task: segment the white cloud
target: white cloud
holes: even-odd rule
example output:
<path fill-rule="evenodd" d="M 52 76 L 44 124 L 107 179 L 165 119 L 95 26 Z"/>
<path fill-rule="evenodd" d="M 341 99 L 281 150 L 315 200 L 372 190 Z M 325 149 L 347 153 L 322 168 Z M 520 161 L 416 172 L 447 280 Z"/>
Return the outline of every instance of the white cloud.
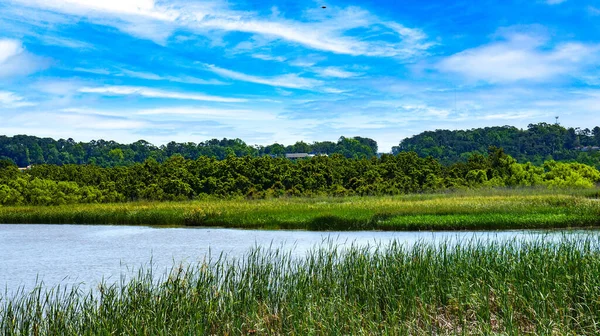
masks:
<path fill-rule="evenodd" d="M 568 0 L 546 0 L 546 3 L 550 5 L 553 5 L 560 4 L 567 1 Z"/>
<path fill-rule="evenodd" d="M 424 33 L 418 29 L 406 27 L 398 23 L 383 20 L 365 10 L 355 7 L 340 8 L 329 6 L 326 14 L 318 11 L 306 11 L 306 21 L 301 21 L 285 19 L 277 13 L 263 18 L 255 12 L 243 12 L 230 9 L 224 2 L 212 0 L 196 3 L 177 2 L 170 5 L 152 0 L 56 0 L 52 1 L 40 0 L 9 0 L 29 7 L 45 9 L 70 15 L 85 17 L 96 23 L 115 27 L 134 36 L 149 39 L 163 45 L 175 29 L 185 29 L 209 36 L 214 35 L 214 31 L 241 32 L 259 35 L 271 41 L 280 40 L 318 50 L 342 54 L 384 57 L 411 58 L 424 53 L 432 44 Z M 364 34 L 371 27 L 376 27 L 380 30 L 385 30 L 385 39 L 365 39 L 357 32 L 348 33 L 352 30 L 363 30 Z"/>
<path fill-rule="evenodd" d="M 50 45 L 63 47 L 81 50 L 88 50 L 96 48 L 92 44 L 81 41 L 74 39 L 72 39 L 41 34 L 36 37 L 40 40 L 40 42 L 46 45 Z"/>
<path fill-rule="evenodd" d="M 34 103 L 26 101 L 23 97 L 17 95 L 11 92 L 4 91 L 0 91 L 0 108 L 16 108 L 37 105 Z"/>
<path fill-rule="evenodd" d="M 207 69 L 223 77 L 229 78 L 242 81 L 260 84 L 277 87 L 282 87 L 294 89 L 311 89 L 322 84 L 322 82 L 318 80 L 300 77 L 295 74 L 290 74 L 268 77 L 262 77 L 250 75 L 226 69 L 217 67 L 213 65 L 206 65 Z"/>
<path fill-rule="evenodd" d="M 84 93 L 95 93 L 105 95 L 117 96 L 126 95 L 136 95 L 151 98 L 158 98 L 202 101 L 223 102 L 234 103 L 247 101 L 246 99 L 215 96 L 200 94 L 166 91 L 145 87 L 119 86 L 106 86 L 104 87 L 82 87 L 77 91 Z"/>
<path fill-rule="evenodd" d="M 108 119 L 91 115 L 77 114 L 55 114 L 55 118 L 58 125 L 68 125 L 73 129 L 78 129 L 83 130 L 87 129 L 98 130 L 106 130 L 113 131 L 111 130 L 129 131 L 141 128 L 146 127 L 147 123 L 143 121 L 123 119 Z"/>
<path fill-rule="evenodd" d="M 315 65 L 318 61 L 316 60 L 301 59 L 298 59 L 291 61 L 289 64 L 293 66 L 302 67 L 310 67 Z"/>
<path fill-rule="evenodd" d="M 332 66 L 330 67 L 315 69 L 318 74 L 322 77 L 344 78 L 348 78 L 355 77 L 361 75 L 360 73 L 353 72 L 345 70 L 339 67 L 334 67 Z"/>
<path fill-rule="evenodd" d="M 600 16 L 600 9 L 596 7 L 592 6 L 588 6 L 588 13 L 593 16 Z"/>
<path fill-rule="evenodd" d="M 482 120 L 515 120 L 532 119 L 536 117 L 543 116 L 539 112 L 534 110 L 530 111 L 526 110 L 519 111 L 502 113 L 487 114 L 475 117 L 469 116 L 466 117 L 462 120 L 469 120 L 473 119 Z"/>
<path fill-rule="evenodd" d="M 0 39 L 0 78 L 27 75 L 45 67 L 46 61 L 27 52 L 20 41 L 9 39 Z"/>
<path fill-rule="evenodd" d="M 83 115 L 96 116 L 120 117 L 124 116 L 123 115 L 122 111 L 112 111 L 93 109 L 77 107 L 73 107 L 69 108 L 59 109 L 60 112 L 64 112 Z M 130 113 L 125 113 L 128 114 Z"/>
<path fill-rule="evenodd" d="M 496 83 L 501 82 L 511 82 L 523 80 L 530 81 L 539 81 L 561 76 L 576 76 L 581 69 L 589 65 L 595 64 L 600 58 L 600 46 L 574 42 L 556 44 L 553 48 L 548 48 L 547 43 L 542 37 L 522 34 L 513 34 L 508 36 L 506 40 L 467 50 L 448 57 L 443 60 L 436 65 L 437 69 L 444 72 L 458 73 L 471 80 L 479 80 Z"/>
<path fill-rule="evenodd" d="M 334 88 L 324 88 L 322 91 L 326 93 L 337 94 L 339 94 L 347 92 L 348 91 L 340 89 Z"/>
<path fill-rule="evenodd" d="M 276 119 L 276 115 L 259 109 L 239 109 L 201 106 L 169 106 L 146 109 L 141 109 L 131 108 L 124 110 L 119 109 L 115 110 L 107 110 L 83 108 L 69 108 L 61 109 L 60 112 L 65 112 L 84 115 L 98 116 L 117 117 L 127 116 L 134 120 L 135 116 L 156 117 L 167 117 L 176 116 L 179 118 L 189 118 L 207 120 L 272 120 Z"/>
<path fill-rule="evenodd" d="M 15 40 L 4 39 L 0 39 L 0 64 L 4 63 L 10 58 L 14 57 L 14 56 L 22 53 L 23 49 L 21 43 Z"/>
<path fill-rule="evenodd" d="M 70 70 L 72 70 L 73 71 L 87 73 L 95 74 L 100 75 L 109 75 L 113 74 L 108 70 L 104 69 L 98 69 L 96 68 L 92 69 L 77 67 Z"/>
<path fill-rule="evenodd" d="M 162 80 L 163 78 L 157 74 L 146 72 L 131 71 L 131 70 L 122 69 L 120 73 L 116 74 L 119 76 L 123 76 L 142 79 L 151 80 Z"/>
<path fill-rule="evenodd" d="M 65 138 L 76 138 L 80 140 L 105 139 L 107 140 L 114 139 L 120 141 L 128 141 L 132 142 L 140 138 L 136 131 L 154 126 L 144 121 L 138 120 L 132 120 L 124 118 L 106 117 L 99 115 L 90 115 L 71 113 L 64 113 L 48 110 L 38 112 L 25 110 L 18 113 L 12 114 L 3 119 L 3 132 L 8 135 L 25 134 L 29 134 L 42 137 Z"/>
<path fill-rule="evenodd" d="M 187 24 L 198 29 L 237 31 L 263 35 L 301 45 L 310 48 L 340 54 L 388 57 L 411 58 L 422 53 L 433 45 L 426 41 L 426 35 L 418 29 L 408 28 L 394 22 L 387 22 L 380 19 L 368 12 L 356 7 L 349 7 L 345 9 L 330 7 L 328 16 L 316 15 L 311 15 L 311 20 L 303 22 L 279 18 L 259 19 L 252 13 L 237 13 L 233 15 L 224 14 L 213 16 L 202 15 Z M 391 42 L 382 40 L 366 41 L 357 36 L 351 36 L 345 33 L 353 29 L 364 29 L 376 25 L 386 29 L 398 40 Z"/>
<path fill-rule="evenodd" d="M 165 108 L 145 109 L 137 111 L 136 114 L 141 115 L 159 115 L 163 116 L 170 115 L 175 115 L 193 117 L 214 120 L 226 119 L 227 120 L 233 119 L 234 120 L 272 120 L 276 119 L 276 115 L 258 110 L 238 109 L 228 109 L 209 107 L 167 107 Z"/>
<path fill-rule="evenodd" d="M 44 11 L 47 10 L 72 16 L 84 17 L 95 23 L 114 27 L 133 36 L 151 40 L 159 44 L 164 44 L 175 28 L 177 19 L 180 14 L 178 11 L 153 0 L 54 0 L 50 1 L 44 0 L 8 0 L 15 3 L 35 9 L 45 10 L 29 13 L 28 19 L 34 21 L 40 16 L 45 16 Z"/>
<path fill-rule="evenodd" d="M 171 10 L 165 6 L 157 5 L 154 0 L 104 0 L 100 1 L 96 0 L 56 0 L 52 1 L 40 0 L 13 0 L 30 6 L 40 7 L 54 10 L 60 12 L 85 16 L 92 16 L 101 13 L 108 13 L 123 16 L 138 16 L 167 21 L 172 21 L 176 19 L 178 15 L 176 11 Z"/>
<path fill-rule="evenodd" d="M 105 69 L 91 68 L 92 69 L 77 67 L 69 70 L 79 72 L 118 77 L 125 77 L 142 79 L 156 81 L 165 81 L 181 83 L 205 85 L 225 85 L 227 84 L 216 79 L 203 79 L 185 75 L 173 76 L 162 76 L 151 72 L 135 71 L 121 68 L 113 71 Z"/>
<path fill-rule="evenodd" d="M 260 59 L 262 60 L 271 61 L 284 62 L 288 59 L 284 58 L 286 57 L 269 55 L 267 54 L 257 53 L 250 55 L 254 58 Z"/>
<path fill-rule="evenodd" d="M 185 75 L 179 76 L 163 76 L 148 72 L 130 71 L 132 70 L 121 69 L 120 73 L 112 74 L 118 76 L 124 76 L 133 78 L 137 78 L 149 80 L 162 81 L 167 81 L 174 82 L 191 84 L 210 85 L 224 85 L 225 83 L 215 79 L 203 79 Z"/>
<path fill-rule="evenodd" d="M 285 97 L 293 95 L 293 92 L 288 91 L 283 89 L 277 88 L 276 87 L 276 92 L 281 96 L 285 96 Z"/>

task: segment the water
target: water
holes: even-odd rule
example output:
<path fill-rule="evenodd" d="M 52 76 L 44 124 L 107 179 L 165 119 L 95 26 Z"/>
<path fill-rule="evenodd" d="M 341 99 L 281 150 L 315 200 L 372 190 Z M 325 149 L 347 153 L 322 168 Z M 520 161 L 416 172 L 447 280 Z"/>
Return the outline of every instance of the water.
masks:
<path fill-rule="evenodd" d="M 151 260 L 154 271 L 164 275 L 173 265 L 201 262 L 209 252 L 215 257 L 224 252 L 230 257 L 242 257 L 254 246 L 272 246 L 289 250 L 294 256 L 302 256 L 308 250 L 330 239 L 340 245 L 384 244 L 394 240 L 410 245 L 420 241 L 458 241 L 474 239 L 493 241 L 516 239 L 532 239 L 539 235 L 540 231 L 464 232 L 322 232 L 243 230 L 204 228 L 159 228 L 136 226 L 39 225 L 0 225 L 0 293 L 13 293 L 19 288 L 32 289 L 40 280 L 48 287 L 63 285 L 78 285 L 84 288 L 94 288 L 103 278 L 109 282 L 118 282 L 122 275 L 130 275 L 141 267 L 148 267 Z M 549 231 L 543 234 L 553 237 L 561 238 L 565 231 Z M 569 231 L 570 235 L 580 231 Z"/>

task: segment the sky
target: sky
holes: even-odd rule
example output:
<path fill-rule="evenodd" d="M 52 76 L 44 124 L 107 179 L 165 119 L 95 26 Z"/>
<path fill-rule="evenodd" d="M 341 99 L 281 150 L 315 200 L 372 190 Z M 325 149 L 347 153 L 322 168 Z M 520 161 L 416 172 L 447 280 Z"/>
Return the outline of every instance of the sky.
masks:
<path fill-rule="evenodd" d="M 341 136 L 360 136 L 375 139 L 384 153 L 405 138 L 427 130 L 456 129 L 510 125 L 525 129 L 528 124 L 558 120 L 563 126 L 589 128 L 600 125 L 600 0 L 413 1 L 351 0 L 330 1 L 210 0 L 0 0 L 0 134 L 11 136 L 21 134 L 86 141 L 100 139 L 129 143 L 142 139 L 158 145 L 172 141 L 196 143 L 214 138 L 239 138 L 251 145 L 292 144 L 298 141 L 336 141 Z"/>

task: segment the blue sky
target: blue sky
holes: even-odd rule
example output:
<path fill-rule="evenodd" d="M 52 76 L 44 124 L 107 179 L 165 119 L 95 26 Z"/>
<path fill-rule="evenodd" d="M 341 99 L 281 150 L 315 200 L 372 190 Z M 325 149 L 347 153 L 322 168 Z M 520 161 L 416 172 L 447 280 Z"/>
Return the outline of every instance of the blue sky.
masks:
<path fill-rule="evenodd" d="M 241 138 L 249 144 L 293 143 L 299 140 L 309 141 L 336 140 L 341 136 L 364 136 L 377 140 L 382 151 L 388 151 L 402 139 L 426 130 L 509 125 L 526 128 L 529 123 L 552 122 L 557 115 L 562 125 L 585 128 L 600 125 L 600 1 L 554 0 L 486 1 L 293 1 L 67 0 L 0 0 L 0 135 L 25 134 L 86 141 L 99 138 L 128 142 L 144 139 L 158 145 L 171 141 L 198 142 L 213 138 Z"/>

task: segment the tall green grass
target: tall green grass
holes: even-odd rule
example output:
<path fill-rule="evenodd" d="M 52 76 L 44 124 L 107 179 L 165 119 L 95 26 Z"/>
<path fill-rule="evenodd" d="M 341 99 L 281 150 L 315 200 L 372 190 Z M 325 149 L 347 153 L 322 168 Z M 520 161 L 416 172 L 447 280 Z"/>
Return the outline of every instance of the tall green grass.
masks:
<path fill-rule="evenodd" d="M 582 239 L 564 237 L 558 241 L 541 238 L 530 242 L 520 241 L 493 243 L 474 241 L 461 244 L 420 244 L 410 249 L 396 243 L 386 246 L 341 248 L 329 245 L 313 251 L 303 258 L 295 259 L 279 250 L 255 249 L 239 262 L 221 258 L 186 268 L 176 267 L 159 281 L 151 272 L 140 272 L 136 278 L 118 285 L 101 284 L 95 291 L 37 289 L 31 292 L 0 299 L 0 334 L 7 335 L 289 335 L 469 334 L 598 335 L 600 327 L 600 238 L 588 236 Z"/>
<path fill-rule="evenodd" d="M 0 223 L 94 224 L 167 225 L 213 226 L 253 229 L 352 230 L 460 230 L 589 227 L 600 225 L 600 203 L 595 197 L 598 190 L 570 191 L 558 190 L 523 189 L 519 190 L 488 190 L 477 193 L 465 191 L 460 193 L 373 197 L 286 198 L 259 200 L 222 200 L 214 199 L 186 202 L 141 202 L 131 203 L 53 206 L 0 207 Z"/>

